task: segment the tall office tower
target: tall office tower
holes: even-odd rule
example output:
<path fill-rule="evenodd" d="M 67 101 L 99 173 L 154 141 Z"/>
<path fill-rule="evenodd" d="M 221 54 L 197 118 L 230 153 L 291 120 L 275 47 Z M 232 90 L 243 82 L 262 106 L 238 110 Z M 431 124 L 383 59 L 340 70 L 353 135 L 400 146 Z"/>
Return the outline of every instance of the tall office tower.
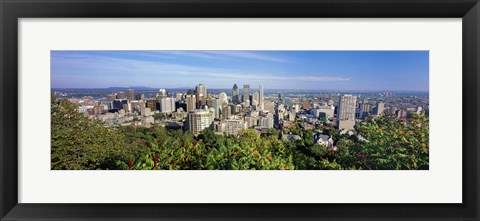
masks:
<path fill-rule="evenodd" d="M 236 104 L 239 103 L 240 99 L 239 101 L 239 89 L 237 85 L 235 83 L 232 89 L 232 103 Z"/>
<path fill-rule="evenodd" d="M 243 99 L 244 105 L 248 107 L 249 105 L 250 107 L 250 85 L 246 84 L 243 87 Z"/>
<path fill-rule="evenodd" d="M 220 99 L 212 99 L 211 103 L 212 103 L 211 107 L 213 108 L 214 112 L 214 116 L 216 119 L 220 119 L 220 114 L 222 105 L 222 101 L 221 103 Z"/>
<path fill-rule="evenodd" d="M 226 93 L 225 92 L 221 92 L 218 97 L 219 101 L 220 106 L 221 105 L 224 104 L 228 104 L 228 97 Z"/>
<path fill-rule="evenodd" d="M 378 104 L 377 102 L 376 110 L 376 114 L 377 116 L 382 115 L 384 114 L 385 110 L 385 106 L 383 102 L 379 102 Z"/>
<path fill-rule="evenodd" d="M 121 92 L 117 92 L 116 97 L 116 99 L 125 99 L 126 97 L 124 92 L 120 91 Z"/>
<path fill-rule="evenodd" d="M 283 94 L 279 93 L 278 96 L 278 104 L 284 104 L 284 98 Z"/>
<path fill-rule="evenodd" d="M 161 98 L 159 102 L 160 104 L 160 112 L 165 113 L 171 113 L 175 111 L 175 98 Z"/>
<path fill-rule="evenodd" d="M 263 84 L 259 84 L 259 98 L 258 102 L 259 106 L 259 110 L 263 110 L 264 106 L 263 108 L 264 98 L 264 88 Z"/>
<path fill-rule="evenodd" d="M 159 101 L 156 99 L 150 99 L 146 101 L 146 104 L 149 109 L 150 107 L 150 110 L 154 111 L 158 110 L 157 107 L 157 105 Z"/>
<path fill-rule="evenodd" d="M 115 108 L 119 110 L 123 109 L 124 106 L 123 105 L 128 103 L 129 102 L 125 99 L 117 99 L 113 101 L 112 106 L 114 110 Z"/>
<path fill-rule="evenodd" d="M 247 128 L 251 128 L 256 126 L 258 125 L 257 121 L 257 117 L 250 116 L 246 116 L 245 119 L 244 119 L 247 124 Z"/>
<path fill-rule="evenodd" d="M 190 95 L 186 95 L 186 102 L 187 108 L 186 112 L 188 112 L 192 111 L 196 109 L 196 96 L 192 94 L 188 94 Z"/>
<path fill-rule="evenodd" d="M 164 89 L 160 89 L 156 96 L 160 102 L 160 99 L 168 97 L 167 96 L 167 91 Z"/>
<path fill-rule="evenodd" d="M 369 104 L 367 100 L 365 100 L 359 104 L 359 106 L 360 118 L 364 118 L 368 116 L 371 112 L 371 108 L 372 109 L 370 102 Z"/>
<path fill-rule="evenodd" d="M 222 105 L 221 114 L 221 119 L 223 119 L 224 120 L 229 118 L 231 114 L 231 109 L 230 105 Z"/>
<path fill-rule="evenodd" d="M 201 110 L 197 110 L 190 112 L 188 117 L 189 121 L 189 130 L 195 135 L 201 134 L 199 133 L 206 128 L 209 128 L 212 124 L 214 120 L 213 111 L 211 111 L 207 109 L 203 109 Z"/>
<path fill-rule="evenodd" d="M 274 126 L 274 120 L 273 115 L 270 115 L 266 117 L 260 117 L 259 120 L 259 125 L 263 128 L 273 128 Z"/>
<path fill-rule="evenodd" d="M 356 101 L 356 97 L 351 95 L 343 95 L 339 97 L 338 118 L 338 129 L 341 130 L 343 129 L 348 130 L 352 130 L 354 129 L 355 121 L 355 113 Z"/>
<path fill-rule="evenodd" d="M 253 93 L 252 97 L 251 101 L 252 99 L 252 105 L 254 105 L 258 108 L 256 109 L 259 109 L 259 94 L 260 93 L 257 92 Z"/>
<path fill-rule="evenodd" d="M 131 101 L 131 100 L 135 100 L 135 94 L 134 89 L 128 89 L 127 92 L 127 99 Z"/>
<path fill-rule="evenodd" d="M 202 84 L 198 84 L 196 87 L 196 93 L 197 101 L 199 101 L 203 102 L 207 97 L 207 90 L 206 85 Z"/>
<path fill-rule="evenodd" d="M 116 99 L 116 95 L 112 94 L 108 94 L 107 97 L 107 101 L 110 102 L 111 102 Z"/>

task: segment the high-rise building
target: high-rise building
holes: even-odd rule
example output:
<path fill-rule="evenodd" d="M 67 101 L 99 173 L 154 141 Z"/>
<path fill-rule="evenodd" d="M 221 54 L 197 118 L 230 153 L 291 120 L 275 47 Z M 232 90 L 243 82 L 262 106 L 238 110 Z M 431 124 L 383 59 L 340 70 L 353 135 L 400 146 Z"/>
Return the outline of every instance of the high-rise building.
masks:
<path fill-rule="evenodd" d="M 232 103 L 235 103 L 236 104 L 240 102 L 239 97 L 239 89 L 237 85 L 235 83 L 232 89 Z"/>
<path fill-rule="evenodd" d="M 250 107 L 250 85 L 248 84 L 244 84 L 243 89 L 243 100 L 244 106 L 248 107 L 249 105 Z"/>
<path fill-rule="evenodd" d="M 377 116 L 382 115 L 384 114 L 385 110 L 385 106 L 383 102 L 379 102 L 378 104 L 377 102 L 376 110 L 376 114 Z"/>
<path fill-rule="evenodd" d="M 161 98 L 159 102 L 160 104 L 160 112 L 165 113 L 171 113 L 175 111 L 175 98 Z"/>
<path fill-rule="evenodd" d="M 251 101 L 252 105 L 255 105 L 258 109 L 259 107 L 259 94 L 258 92 L 254 92 L 252 96 L 250 97 L 252 97 Z"/>
<path fill-rule="evenodd" d="M 247 124 L 247 128 L 251 128 L 252 127 L 257 126 L 257 118 L 252 116 L 247 116 L 245 117 L 245 121 Z"/>
<path fill-rule="evenodd" d="M 207 97 L 207 90 L 206 85 L 202 84 L 198 84 L 196 87 L 196 96 L 197 102 L 201 103 L 200 104 L 199 106 L 203 104 L 205 104 L 205 102 L 204 102 Z"/>
<path fill-rule="evenodd" d="M 211 101 L 212 105 L 211 106 L 214 110 L 214 116 L 216 119 L 220 119 L 220 115 L 222 104 L 220 100 L 221 99 L 214 99 Z"/>
<path fill-rule="evenodd" d="M 273 128 L 274 126 L 274 121 L 273 116 L 268 116 L 266 117 L 260 117 L 259 121 L 259 125 L 263 128 Z"/>
<path fill-rule="evenodd" d="M 160 99 L 168 97 L 167 96 L 167 91 L 164 89 L 160 89 L 156 96 L 160 102 Z"/>
<path fill-rule="evenodd" d="M 146 101 L 146 104 L 148 108 L 153 111 L 158 110 L 157 105 L 159 101 L 156 99 L 150 99 Z"/>
<path fill-rule="evenodd" d="M 245 121 L 241 120 L 235 120 L 231 119 L 229 120 L 225 120 L 221 122 L 221 132 L 222 132 L 228 135 L 237 135 L 243 130 L 247 128 L 247 124 Z"/>
<path fill-rule="evenodd" d="M 367 100 L 365 100 L 359 104 L 359 112 L 360 118 L 364 118 L 368 116 L 371 112 L 371 108 L 372 109 L 370 102 L 369 104 Z"/>
<path fill-rule="evenodd" d="M 120 91 L 121 92 L 117 92 L 116 95 L 116 99 L 126 99 L 126 96 L 124 92 Z"/>
<path fill-rule="evenodd" d="M 192 111 L 196 109 L 196 96 L 192 94 L 188 94 L 187 96 L 186 94 L 186 105 L 187 107 L 186 112 L 188 112 Z"/>
<path fill-rule="evenodd" d="M 263 107 L 264 101 L 264 88 L 263 84 L 259 84 L 259 97 L 258 104 L 259 108 L 257 109 L 262 110 L 265 108 Z"/>
<path fill-rule="evenodd" d="M 123 105 L 128 103 L 129 102 L 125 99 L 121 100 L 123 99 L 117 99 L 113 101 L 112 105 L 114 109 L 118 109 L 119 110 L 123 109 Z"/>
<path fill-rule="evenodd" d="M 350 95 L 343 95 L 339 97 L 338 118 L 338 129 L 341 130 L 345 129 L 346 130 L 354 130 L 355 120 L 355 119 L 356 96 Z"/>
<path fill-rule="evenodd" d="M 224 120 L 229 118 L 231 114 L 231 106 L 229 105 L 223 105 L 221 111 L 221 119 Z"/>
<path fill-rule="evenodd" d="M 188 119 L 189 125 L 189 130 L 195 135 L 197 135 L 206 128 L 210 128 L 214 120 L 214 112 L 207 109 L 203 109 L 201 110 L 195 110 L 189 113 Z"/>
<path fill-rule="evenodd" d="M 127 92 L 127 99 L 131 101 L 131 100 L 135 100 L 135 94 L 134 89 L 128 89 Z"/>
<path fill-rule="evenodd" d="M 285 100 L 284 102 L 284 98 L 283 94 L 279 93 L 278 96 L 278 104 L 284 104 Z"/>

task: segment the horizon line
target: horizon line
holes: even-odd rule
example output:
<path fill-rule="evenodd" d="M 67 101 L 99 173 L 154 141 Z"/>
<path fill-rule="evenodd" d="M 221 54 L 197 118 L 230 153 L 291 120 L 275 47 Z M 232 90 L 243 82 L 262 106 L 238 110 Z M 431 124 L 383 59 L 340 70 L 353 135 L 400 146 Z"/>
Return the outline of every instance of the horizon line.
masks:
<path fill-rule="evenodd" d="M 355 91 L 362 92 L 360 91 L 381 92 L 428 92 L 429 94 L 429 90 L 418 90 L 396 89 L 391 90 L 379 89 L 304 89 L 294 88 L 282 89 L 276 88 L 268 89 L 264 88 L 264 90 L 292 90 L 315 91 Z M 92 88 L 84 87 L 86 88 L 78 87 L 65 88 L 59 87 L 51 88 L 51 90 L 55 90 L 55 89 L 59 90 L 64 89 L 106 89 L 115 88 L 134 89 L 138 87 L 148 89 L 176 89 L 174 90 L 183 89 L 194 89 L 195 87 L 158 87 L 132 86 L 128 87 L 120 86 L 113 86 L 109 87 L 98 87 Z M 208 89 L 215 90 L 232 90 L 232 88 L 207 88 L 208 91 Z M 250 90 L 258 90 L 258 88 L 250 88 Z M 244 89 L 239 87 L 239 91 Z"/>

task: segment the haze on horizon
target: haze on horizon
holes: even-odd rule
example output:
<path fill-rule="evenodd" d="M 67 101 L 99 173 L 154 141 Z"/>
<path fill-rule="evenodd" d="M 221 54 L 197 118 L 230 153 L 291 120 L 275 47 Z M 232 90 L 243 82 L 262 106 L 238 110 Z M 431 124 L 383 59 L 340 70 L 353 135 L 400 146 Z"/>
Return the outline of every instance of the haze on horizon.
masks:
<path fill-rule="evenodd" d="M 241 89 L 244 83 L 250 84 L 251 88 L 256 88 L 260 83 L 264 85 L 265 89 L 285 89 L 365 91 L 428 91 L 429 81 L 429 51 L 424 51 L 51 51 L 51 88 L 101 88 L 141 86 L 155 88 L 192 88 L 201 82 L 211 89 L 229 89 L 236 83 Z"/>

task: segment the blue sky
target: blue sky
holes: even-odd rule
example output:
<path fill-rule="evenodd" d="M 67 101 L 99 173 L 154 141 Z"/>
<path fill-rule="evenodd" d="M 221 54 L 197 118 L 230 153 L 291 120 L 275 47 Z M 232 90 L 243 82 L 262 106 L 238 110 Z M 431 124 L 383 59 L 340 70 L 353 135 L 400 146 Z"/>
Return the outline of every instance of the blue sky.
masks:
<path fill-rule="evenodd" d="M 428 51 L 51 51 L 51 78 L 52 88 L 94 88 L 144 86 L 158 88 L 192 87 L 200 83 L 206 84 L 208 88 L 231 88 L 234 83 L 240 86 L 247 82 L 253 87 L 261 83 L 268 89 L 307 89 L 330 90 L 392 90 L 415 91 L 428 91 L 429 81 L 429 58 Z"/>

